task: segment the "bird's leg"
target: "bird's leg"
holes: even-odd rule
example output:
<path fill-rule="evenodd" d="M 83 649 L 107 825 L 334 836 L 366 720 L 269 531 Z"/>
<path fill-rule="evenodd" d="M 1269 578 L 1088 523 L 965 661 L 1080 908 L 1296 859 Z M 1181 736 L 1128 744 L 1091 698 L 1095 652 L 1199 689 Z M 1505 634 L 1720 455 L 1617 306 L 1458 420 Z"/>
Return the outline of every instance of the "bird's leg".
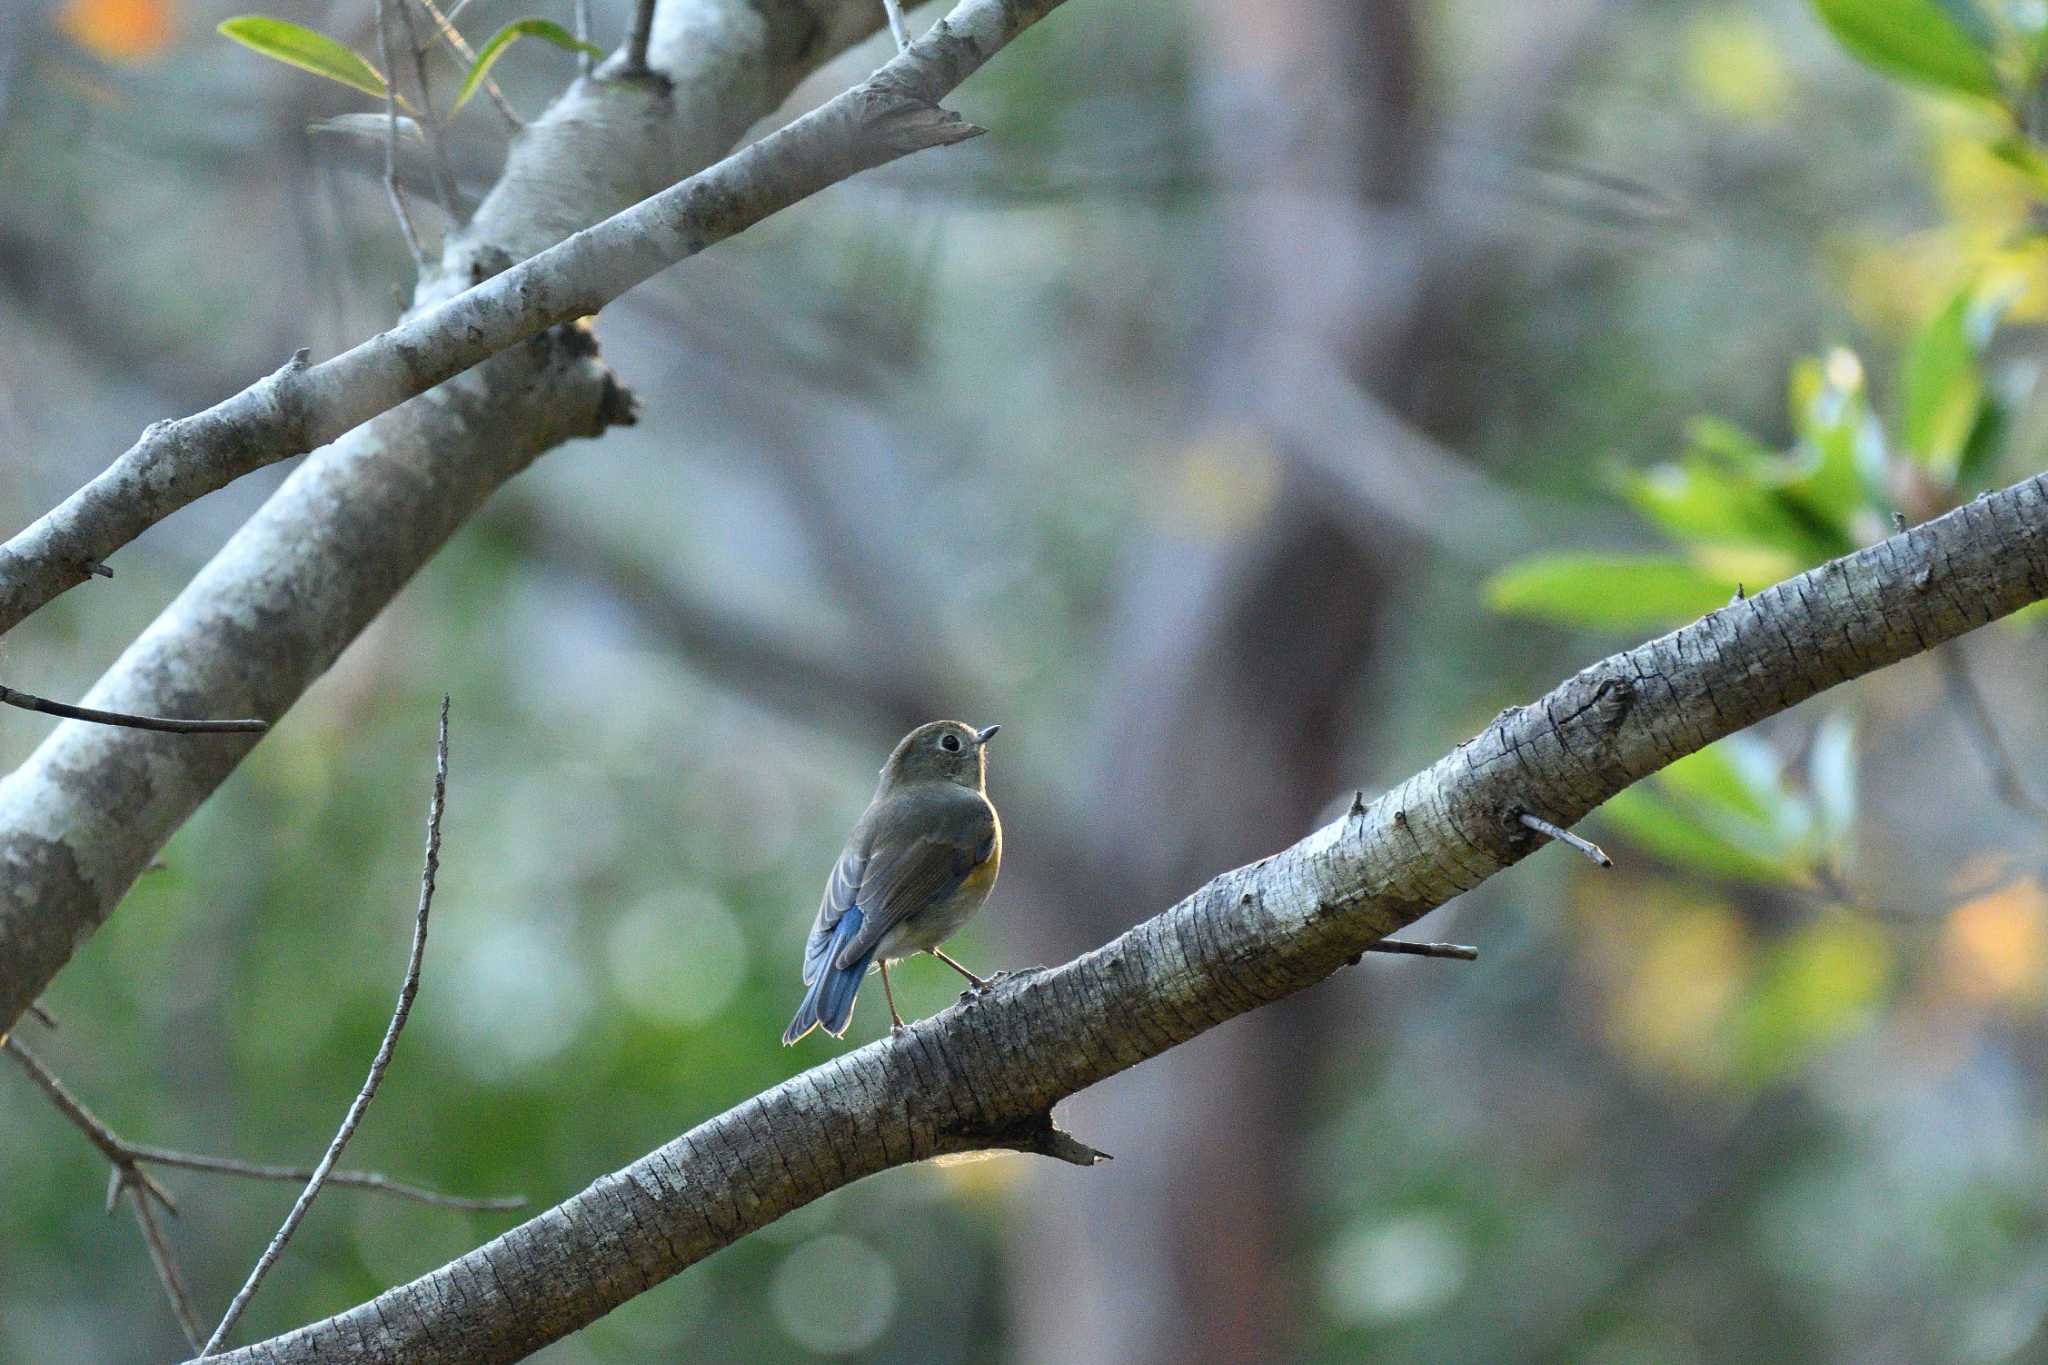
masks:
<path fill-rule="evenodd" d="M 878 963 L 887 1002 L 892 1018 L 892 1036 L 901 1033 L 906 1027 L 893 999 L 893 990 L 890 984 L 886 962 Z"/>
<path fill-rule="evenodd" d="M 882 0 L 889 27 L 900 52 L 908 48 L 911 41 L 901 6 L 901 0 Z"/>
<path fill-rule="evenodd" d="M 987 979 L 981 978 L 970 971 L 961 964 L 937 948 L 928 950 L 932 955 L 959 973 L 971 983 L 971 994 L 978 996 L 990 989 L 1004 975 L 1000 973 Z"/>

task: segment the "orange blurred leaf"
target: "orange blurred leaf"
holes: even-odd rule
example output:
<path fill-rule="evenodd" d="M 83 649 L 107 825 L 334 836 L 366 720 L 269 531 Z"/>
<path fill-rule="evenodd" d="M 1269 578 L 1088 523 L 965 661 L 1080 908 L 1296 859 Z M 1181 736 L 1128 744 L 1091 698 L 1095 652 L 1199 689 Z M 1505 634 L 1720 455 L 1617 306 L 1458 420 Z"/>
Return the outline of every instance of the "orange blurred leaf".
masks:
<path fill-rule="evenodd" d="M 55 19 L 59 29 L 85 50 L 104 61 L 132 65 L 149 61 L 160 55 L 174 39 L 176 27 L 173 0 L 66 0 Z"/>

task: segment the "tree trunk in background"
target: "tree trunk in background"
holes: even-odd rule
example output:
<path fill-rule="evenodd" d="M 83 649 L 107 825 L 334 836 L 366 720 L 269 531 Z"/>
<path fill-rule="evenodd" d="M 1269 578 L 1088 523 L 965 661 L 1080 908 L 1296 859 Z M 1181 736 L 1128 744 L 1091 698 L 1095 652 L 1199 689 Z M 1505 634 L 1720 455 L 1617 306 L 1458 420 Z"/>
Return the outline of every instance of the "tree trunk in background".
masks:
<path fill-rule="evenodd" d="M 1414 273 L 1409 258 L 1416 54 L 1406 6 L 1333 0 L 1277 0 L 1257 6 L 1207 4 L 1199 95 L 1224 193 L 1219 286 L 1197 430 L 1175 467 L 1158 472 L 1160 532 L 1137 550 L 1119 602 L 1087 799 L 1096 841 L 1082 875 L 1098 892 L 1056 901 L 1073 912 L 1169 900 L 1215 872 L 1273 851 L 1309 827 L 1351 766 L 1388 560 L 1387 536 L 1286 448 L 1270 403 L 1285 398 L 1279 357 L 1306 343 L 1329 349 L 1344 369 L 1365 377 L 1381 338 L 1405 331 Z M 1291 1348 L 1296 1150 L 1318 1051 L 1303 1044 L 1342 1000 L 1319 991 L 1210 1034 L 1124 1079 L 1108 1102 L 1084 1095 L 1072 1107 L 1072 1126 L 1118 1158 L 1104 1180 L 1038 1175 L 1015 1245 L 1019 1360 L 1156 1362 L 1273 1359 Z M 1096 942 L 1124 926 L 1093 921 L 1069 931 Z"/>
<path fill-rule="evenodd" d="M 1444 411 L 1445 390 L 1484 382 L 1456 367 L 1448 339 L 1472 298 L 1473 264 L 1504 215 L 1455 204 L 1442 183 L 1448 143 L 1425 104 L 1423 59 L 1412 5 L 1335 0 L 1203 1 L 1197 95 L 1221 189 L 1218 289 L 1201 416 L 1177 467 L 1158 472 L 1157 534 L 1136 552 L 1118 604 L 1087 802 L 1094 847 L 1073 873 L 1099 893 L 1051 902 L 1070 913 L 1170 900 L 1213 874 L 1285 846 L 1342 795 L 1372 737 L 1368 666 L 1391 585 L 1422 547 L 1316 470 L 1356 449 L 1358 433 L 1332 431 L 1317 460 L 1296 444 L 1310 356 L 1397 412 Z M 1233 1023 L 1120 1080 L 1114 1097 L 1079 1096 L 1067 1126 L 1119 1158 L 1105 1180 L 1038 1172 L 1013 1244 L 1017 1358 L 1026 1361 L 1272 1360 L 1293 1354 L 1312 1306 L 1300 1302 L 1298 1157 L 1320 1046 L 1357 1006 L 1356 996 L 1318 991 Z M 1531 21 L 1493 98 L 1458 138 L 1514 155 L 1598 0 L 1581 0 Z M 1058 925 L 1062 940 L 1099 941 L 1123 924 Z"/>

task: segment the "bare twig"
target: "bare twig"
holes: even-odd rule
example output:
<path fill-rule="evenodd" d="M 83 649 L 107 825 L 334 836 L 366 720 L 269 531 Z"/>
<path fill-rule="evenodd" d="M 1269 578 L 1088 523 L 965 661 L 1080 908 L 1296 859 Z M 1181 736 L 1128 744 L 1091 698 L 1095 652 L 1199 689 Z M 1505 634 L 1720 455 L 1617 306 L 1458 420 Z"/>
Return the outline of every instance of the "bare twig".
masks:
<path fill-rule="evenodd" d="M 1478 947 L 1451 943 L 1382 939 L 1369 945 L 1364 951 L 1469 961 L 1478 961 L 1479 953 Z"/>
<path fill-rule="evenodd" d="M 449 699 L 444 696 L 439 718 L 434 777 L 427 820 L 426 844 L 411 950 L 394 1012 L 364 1083 L 302 1193 L 199 1354 L 203 1358 L 219 1348 L 306 1215 L 381 1084 L 417 993 L 438 868 L 448 769 L 448 729 Z"/>
<path fill-rule="evenodd" d="M 446 153 L 443 118 L 434 107 L 428 70 L 427 49 L 420 44 L 417 29 L 409 0 L 396 0 L 396 7 L 405 30 L 407 51 L 411 54 L 414 77 L 420 98 L 420 122 L 429 151 L 429 163 L 437 197 L 443 211 L 445 222 L 452 226 L 460 221 L 457 212 L 453 174 Z M 395 91 L 396 75 L 394 71 L 388 79 Z"/>
<path fill-rule="evenodd" d="M 654 19 L 656 0 L 636 0 L 634 15 L 626 47 L 626 58 L 620 75 L 630 79 L 644 78 L 654 74 L 646 61 Z"/>
<path fill-rule="evenodd" d="M 2048 826 L 2048 806 L 2028 788 L 2001 737 L 1991 710 L 1971 675 L 1959 643 L 1933 652 L 1943 672 L 1951 704 L 1957 709 L 1999 796 L 2017 811 L 2036 822 Z"/>
<path fill-rule="evenodd" d="M 475 50 L 453 25 L 452 16 L 445 15 L 432 0 L 418 0 L 435 23 L 437 35 L 467 64 L 474 64 L 476 57 Z M 494 78 L 487 74 L 483 79 L 482 87 L 512 131 L 517 131 L 525 125 L 512 108 Z M 579 54 L 585 65 L 585 72 L 590 58 L 588 52 Z M 587 7 L 588 0 L 579 0 L 579 5 Z M 587 41 L 579 31 L 578 38 Z"/>
<path fill-rule="evenodd" d="M 340 1169 L 329 1172 L 328 1185 L 365 1190 L 436 1207 L 468 1211 L 512 1211 L 526 1206 L 525 1196 L 468 1197 L 446 1194 L 394 1179 L 380 1172 Z M 310 1180 L 315 1172 L 313 1167 L 264 1164 L 137 1144 L 121 1144 L 136 1162 L 253 1179 L 302 1183 Z"/>
<path fill-rule="evenodd" d="M 18 1040 L 10 1036 L 4 1041 L 4 1047 L 54 1103 L 97 1147 L 113 1167 L 114 1183 L 109 1192 L 108 1206 L 109 1212 L 122 1187 L 135 1187 L 155 1198 L 174 1215 L 178 1212 L 175 1201 L 138 1163 L 133 1152 Z"/>
<path fill-rule="evenodd" d="M 81 707 L 44 698 L 0 685 L 0 702 L 27 710 L 69 719 L 122 727 L 172 733 L 263 733 L 269 728 L 268 723 L 260 719 L 191 720 L 143 716 Z"/>
<path fill-rule="evenodd" d="M 1598 866 L 1608 868 L 1613 866 L 1612 860 L 1600 847 L 1569 831 L 1526 811 L 1518 813 L 1518 820 L 1526 828 L 1568 845 L 1577 850 Z"/>
<path fill-rule="evenodd" d="M 575 36 L 580 43 L 590 44 L 590 0 L 575 0 L 574 11 Z M 594 59 L 592 53 L 587 49 L 578 52 L 579 73 L 586 78 L 592 73 Z"/>
<path fill-rule="evenodd" d="M 200 1348 L 201 1330 L 189 1294 L 148 1198 L 139 1187 L 131 1185 L 128 1189 L 137 1221 L 158 1276 L 189 1346 L 196 1351 Z"/>
<path fill-rule="evenodd" d="M 397 150 L 399 131 L 396 98 L 396 69 L 392 57 L 387 10 L 390 0 L 374 0 L 379 55 L 386 73 L 385 105 L 387 121 L 384 184 L 387 196 L 419 272 L 425 274 L 427 263 L 415 225 L 406 204 L 397 174 Z"/>
<path fill-rule="evenodd" d="M 906 50 L 910 45 L 911 39 L 899 0 L 883 0 L 884 9 L 890 31 L 899 51 Z"/>
<path fill-rule="evenodd" d="M 263 1164 L 129 1142 L 113 1132 L 25 1047 L 10 1038 L 4 1045 L 57 1106 L 108 1159 L 117 1182 L 109 1207 L 122 1184 L 135 1183 L 147 1188 L 170 1212 L 178 1211 L 170 1196 L 141 1169 L 145 1164 L 260 1180 L 306 1182 L 314 1174 L 311 1167 Z M 334 1170 L 328 1175 L 328 1184 L 375 1192 L 432 1206 L 470 1211 L 511 1211 L 526 1205 L 524 1196 L 480 1197 L 454 1196 L 416 1186 L 374 1171 Z M 38 1006 L 33 1008 L 51 1028 L 55 1026 Z"/>

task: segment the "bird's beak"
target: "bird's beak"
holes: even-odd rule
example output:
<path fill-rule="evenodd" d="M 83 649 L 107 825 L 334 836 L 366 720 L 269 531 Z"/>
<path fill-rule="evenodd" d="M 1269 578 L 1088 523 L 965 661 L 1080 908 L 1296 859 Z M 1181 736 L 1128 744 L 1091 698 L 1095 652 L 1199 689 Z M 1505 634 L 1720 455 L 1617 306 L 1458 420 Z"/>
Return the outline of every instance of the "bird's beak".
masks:
<path fill-rule="evenodd" d="M 986 745 L 1000 730 L 1000 724 L 989 726 L 976 732 L 975 739 L 977 747 Z"/>

